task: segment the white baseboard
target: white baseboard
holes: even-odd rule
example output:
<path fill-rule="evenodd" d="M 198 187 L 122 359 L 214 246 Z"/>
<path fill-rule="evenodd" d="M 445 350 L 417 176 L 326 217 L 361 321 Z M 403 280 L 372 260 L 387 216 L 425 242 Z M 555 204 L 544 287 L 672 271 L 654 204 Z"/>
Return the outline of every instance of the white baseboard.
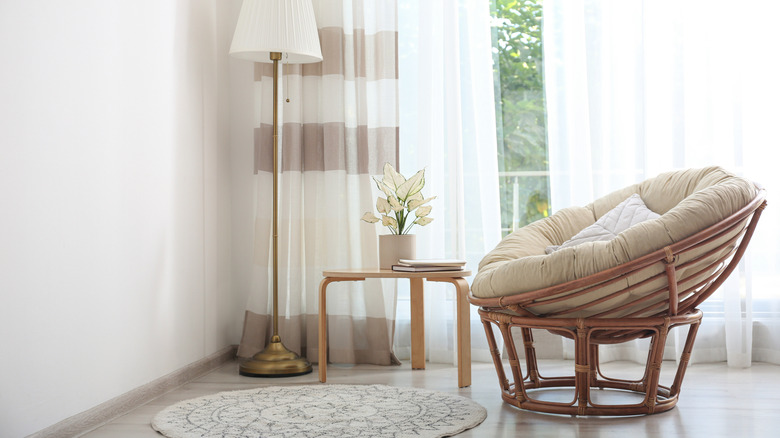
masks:
<path fill-rule="evenodd" d="M 28 436 L 27 438 L 51 438 L 76 437 L 91 431 L 168 392 L 207 373 L 232 360 L 236 357 L 237 346 L 229 346 L 200 360 L 133 390 L 73 416 Z"/>

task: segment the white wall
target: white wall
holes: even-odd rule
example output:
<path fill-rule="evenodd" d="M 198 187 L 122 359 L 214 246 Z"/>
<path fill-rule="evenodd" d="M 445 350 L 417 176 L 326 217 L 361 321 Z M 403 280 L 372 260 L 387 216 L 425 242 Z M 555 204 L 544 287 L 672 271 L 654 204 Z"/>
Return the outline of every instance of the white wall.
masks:
<path fill-rule="evenodd" d="M 233 69 L 251 72 L 251 66 L 235 65 L 225 55 L 240 1 L 200 0 L 1 0 L 0 9 L 0 352 L 0 436 L 25 436 L 185 366 L 239 340 L 245 297 L 240 288 L 232 287 L 231 238 L 232 184 L 252 177 L 232 175 L 230 98 L 229 78 Z"/>

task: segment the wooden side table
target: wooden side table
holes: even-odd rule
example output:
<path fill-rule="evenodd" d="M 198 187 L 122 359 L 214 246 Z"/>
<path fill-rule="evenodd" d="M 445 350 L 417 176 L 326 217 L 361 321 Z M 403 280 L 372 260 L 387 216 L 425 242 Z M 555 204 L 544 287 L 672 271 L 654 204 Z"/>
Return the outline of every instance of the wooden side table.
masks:
<path fill-rule="evenodd" d="M 452 283 L 455 287 L 457 299 L 456 318 L 458 343 L 457 347 L 458 387 L 467 387 L 471 385 L 471 352 L 469 304 L 467 300 L 469 286 L 465 278 L 471 275 L 470 271 L 406 272 L 375 269 L 355 269 L 353 270 L 330 270 L 322 272 L 324 277 L 320 285 L 319 293 L 319 380 L 324 383 L 326 379 L 327 353 L 328 346 L 327 331 L 326 290 L 329 283 L 342 281 L 362 281 L 368 278 L 406 278 L 410 280 L 412 354 L 412 369 L 425 369 L 424 303 L 423 298 L 423 280 Z"/>

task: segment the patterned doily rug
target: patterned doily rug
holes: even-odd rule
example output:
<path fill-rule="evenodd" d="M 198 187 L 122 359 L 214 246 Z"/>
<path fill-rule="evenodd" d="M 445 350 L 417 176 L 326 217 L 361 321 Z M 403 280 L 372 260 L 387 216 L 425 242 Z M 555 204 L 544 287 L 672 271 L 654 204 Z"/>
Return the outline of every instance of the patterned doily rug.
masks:
<path fill-rule="evenodd" d="M 180 402 L 159 412 L 152 421 L 152 427 L 169 438 L 218 437 L 232 438 L 249 437 L 412 437 L 416 438 L 449 436 L 474 427 L 486 418 L 486 410 L 480 405 L 464 397 L 421 389 L 392 387 L 383 385 L 308 385 L 264 387 L 255 389 L 224 392 Z"/>

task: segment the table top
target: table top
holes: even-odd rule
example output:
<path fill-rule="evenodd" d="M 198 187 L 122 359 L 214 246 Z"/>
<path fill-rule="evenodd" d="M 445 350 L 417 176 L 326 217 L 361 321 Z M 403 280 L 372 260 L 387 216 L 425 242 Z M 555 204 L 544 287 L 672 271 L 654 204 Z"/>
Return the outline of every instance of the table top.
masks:
<path fill-rule="evenodd" d="M 462 278 L 472 276 L 471 270 L 451 271 L 436 271 L 414 272 L 393 271 L 393 270 L 373 268 L 361 268 L 359 269 L 341 269 L 327 270 L 323 271 L 323 276 L 329 278 L 424 278 L 428 279 L 433 278 Z"/>

